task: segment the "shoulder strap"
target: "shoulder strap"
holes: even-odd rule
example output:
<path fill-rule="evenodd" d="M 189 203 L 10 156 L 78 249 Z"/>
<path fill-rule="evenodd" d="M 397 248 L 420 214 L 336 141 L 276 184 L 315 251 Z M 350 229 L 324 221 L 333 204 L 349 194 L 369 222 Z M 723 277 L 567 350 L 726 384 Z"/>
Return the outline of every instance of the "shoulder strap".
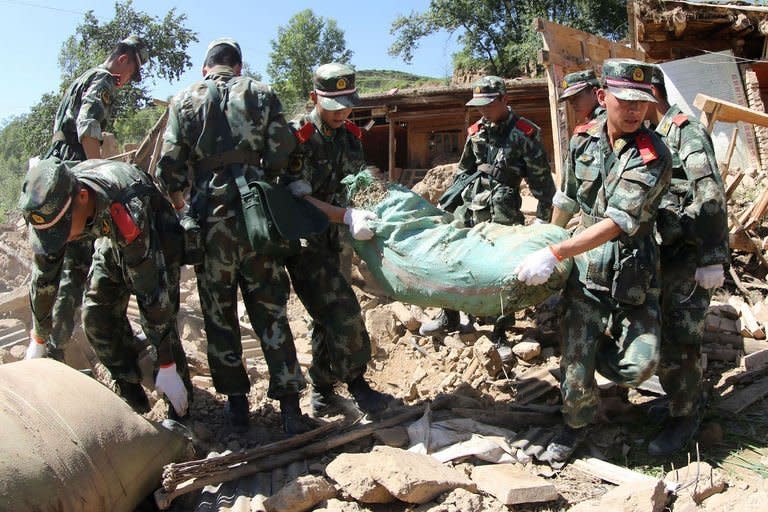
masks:
<path fill-rule="evenodd" d="M 687 115 L 683 113 L 679 113 L 673 117 L 672 121 L 676 126 L 681 127 L 689 121 L 688 117 Z"/>
<path fill-rule="evenodd" d="M 360 139 L 362 138 L 362 130 L 355 124 L 351 121 L 347 119 L 346 121 L 345 119 L 345 127 L 355 138 Z"/>
<path fill-rule="evenodd" d="M 646 133 L 641 133 L 636 136 L 636 143 L 641 157 L 644 164 L 647 164 L 657 159 L 658 155 L 652 141 L 651 137 Z"/>
<path fill-rule="evenodd" d="M 537 127 L 525 119 L 523 118 L 518 118 L 515 124 L 515 127 L 522 131 L 526 136 L 530 137 L 534 137 L 537 131 Z"/>
<path fill-rule="evenodd" d="M 478 121 L 468 127 L 467 132 L 467 136 L 471 136 L 475 134 L 479 131 L 480 127 L 480 122 L 478 119 Z"/>
<path fill-rule="evenodd" d="M 315 131 L 314 123 L 308 121 L 298 130 L 295 131 L 294 134 L 299 144 L 303 144 L 307 142 Z"/>

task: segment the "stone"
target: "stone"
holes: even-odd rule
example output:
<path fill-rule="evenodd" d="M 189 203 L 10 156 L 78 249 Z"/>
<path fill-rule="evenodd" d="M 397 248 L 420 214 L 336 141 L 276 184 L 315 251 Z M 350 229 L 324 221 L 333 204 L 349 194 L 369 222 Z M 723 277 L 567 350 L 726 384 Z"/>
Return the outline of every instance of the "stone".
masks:
<path fill-rule="evenodd" d="M 557 500 L 559 495 L 554 485 L 543 478 L 533 475 L 513 464 L 497 464 L 476 467 L 472 473 L 472 479 L 477 485 L 480 490 L 493 496 L 506 505 L 513 505 L 531 503 L 537 503 Z"/>
<path fill-rule="evenodd" d="M 481 367 L 484 368 L 487 375 L 494 379 L 502 371 L 502 360 L 493 342 L 486 336 L 481 336 L 474 345 L 473 350 L 474 357 L 478 359 Z"/>
<path fill-rule="evenodd" d="M 366 508 L 355 502 L 344 501 L 334 498 L 329 500 L 328 501 L 323 509 L 315 509 L 315 512 L 366 512 L 371 509 Z"/>
<path fill-rule="evenodd" d="M 376 430 L 372 436 L 385 445 L 397 448 L 407 447 L 410 441 L 406 427 L 399 426 L 389 428 Z"/>
<path fill-rule="evenodd" d="M 395 498 L 408 503 L 425 503 L 445 492 L 460 487 L 474 492 L 477 486 L 461 472 L 443 465 L 432 457 L 386 446 L 376 446 L 370 453 L 360 454 L 341 454 L 327 466 L 326 473 L 339 484 L 342 490 L 361 502 L 370 503 L 385 503 L 388 496 L 390 502 Z"/>
<path fill-rule="evenodd" d="M 193 427 L 193 432 L 196 439 L 200 441 L 205 442 L 212 438 L 212 433 L 209 427 L 204 423 L 199 421 L 195 421 Z"/>
<path fill-rule="evenodd" d="M 409 331 L 413 333 L 417 332 L 421 324 L 414 314 L 411 308 L 400 302 L 393 302 L 388 305 L 389 309 L 393 312 L 402 325 Z"/>
<path fill-rule="evenodd" d="M 386 308 L 376 308 L 367 311 L 365 314 L 365 324 L 372 341 L 372 351 L 375 356 L 374 345 L 383 345 L 392 343 L 405 333 L 405 328 L 398 322 L 397 318 L 392 311 Z"/>
<path fill-rule="evenodd" d="M 601 497 L 582 502 L 571 508 L 569 512 L 662 512 L 666 506 L 667 496 L 664 482 L 660 480 L 650 480 L 623 484 L 609 491 Z"/>
<path fill-rule="evenodd" d="M 14 361 L 19 361 L 24 359 L 26 354 L 26 350 L 27 346 L 23 344 L 19 344 L 10 348 L 9 352 L 10 358 Z"/>
<path fill-rule="evenodd" d="M 264 505 L 267 512 L 301 512 L 313 509 L 314 506 L 337 495 L 337 489 L 326 477 L 315 475 L 307 475 L 296 478 L 283 487 L 275 494 L 265 500 Z"/>
<path fill-rule="evenodd" d="M 539 342 L 527 338 L 513 346 L 512 350 L 515 355 L 526 362 L 533 360 L 541 354 L 541 346 Z"/>
<path fill-rule="evenodd" d="M 721 471 L 714 468 L 706 462 L 695 462 L 684 467 L 669 472 L 664 479 L 668 487 L 672 483 L 682 486 L 692 481 L 696 481 L 695 485 L 688 487 L 681 492 L 690 494 L 694 501 L 699 504 L 712 495 L 723 492 L 727 488 L 727 483 Z"/>

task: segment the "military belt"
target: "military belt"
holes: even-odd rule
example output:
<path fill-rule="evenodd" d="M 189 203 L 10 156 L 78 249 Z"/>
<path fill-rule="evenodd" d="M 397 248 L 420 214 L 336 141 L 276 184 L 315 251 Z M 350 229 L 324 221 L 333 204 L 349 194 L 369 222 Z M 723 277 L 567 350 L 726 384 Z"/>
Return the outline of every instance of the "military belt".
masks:
<path fill-rule="evenodd" d="M 581 218 L 581 225 L 587 228 L 605 219 L 606 217 L 595 216 L 589 215 L 583 212 L 582 211 Z"/>
<path fill-rule="evenodd" d="M 195 166 L 196 171 L 201 172 L 207 172 L 233 164 L 250 165 L 255 165 L 257 166 L 261 164 L 261 155 L 257 152 L 245 149 L 233 149 L 214 155 L 205 158 L 197 162 Z"/>

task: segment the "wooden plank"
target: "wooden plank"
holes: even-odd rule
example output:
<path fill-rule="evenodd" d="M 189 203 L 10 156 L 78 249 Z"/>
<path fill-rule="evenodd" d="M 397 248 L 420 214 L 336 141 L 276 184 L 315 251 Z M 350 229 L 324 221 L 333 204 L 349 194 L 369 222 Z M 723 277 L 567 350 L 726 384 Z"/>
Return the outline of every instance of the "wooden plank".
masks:
<path fill-rule="evenodd" d="M 617 485 L 635 483 L 652 482 L 657 480 L 656 478 L 637 472 L 625 467 L 615 465 L 609 462 L 592 457 L 585 457 L 573 461 L 570 466 L 589 475 Z"/>
<path fill-rule="evenodd" d="M 718 405 L 718 409 L 735 414 L 739 413 L 757 401 L 768 395 L 768 377 L 765 377 L 740 390 L 733 393 L 726 399 Z"/>
<path fill-rule="evenodd" d="M 524 374 L 517 380 L 516 387 L 517 394 L 515 399 L 515 403 L 520 404 L 526 404 L 532 401 L 553 389 L 559 388 L 559 381 L 553 377 L 548 368 L 542 368 L 537 370 L 529 371 Z"/>
<path fill-rule="evenodd" d="M 725 183 L 727 177 L 736 143 L 740 127 L 736 126 L 733 131 L 731 137 L 727 151 L 725 160 L 722 164 L 721 174 L 723 182 Z"/>
<path fill-rule="evenodd" d="M 736 189 L 743 179 L 745 175 L 745 172 L 738 170 L 731 178 L 727 183 L 725 194 L 727 201 L 731 198 Z M 727 174 L 727 168 L 723 171 Z"/>
<path fill-rule="evenodd" d="M 554 157 L 555 175 L 554 179 L 555 185 L 559 187 L 562 178 L 564 157 L 562 153 L 563 143 L 563 134 L 560 128 L 557 89 L 555 85 L 557 82 L 557 71 L 554 65 L 546 66 L 546 74 L 548 86 L 550 114 L 552 129 Z M 567 141 L 567 132 L 565 135 Z"/>
<path fill-rule="evenodd" d="M 723 122 L 746 122 L 762 126 L 768 127 L 768 114 L 758 112 L 749 108 L 730 102 L 699 93 L 694 100 L 694 106 L 698 108 L 703 112 L 714 116 L 716 113 L 716 120 Z"/>
<path fill-rule="evenodd" d="M 395 121 L 388 117 L 388 177 L 390 181 L 395 181 L 394 171 L 395 167 L 395 153 L 396 155 L 395 146 Z"/>
<path fill-rule="evenodd" d="M 766 348 L 745 356 L 742 360 L 742 363 L 746 371 L 752 371 L 761 369 L 768 366 L 768 348 Z"/>

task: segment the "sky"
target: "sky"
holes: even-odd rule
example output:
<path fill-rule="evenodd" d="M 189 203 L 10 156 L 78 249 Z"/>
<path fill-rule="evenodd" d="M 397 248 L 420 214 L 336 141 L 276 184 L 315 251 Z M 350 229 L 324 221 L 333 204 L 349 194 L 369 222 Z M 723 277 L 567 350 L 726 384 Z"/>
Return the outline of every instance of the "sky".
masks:
<path fill-rule="evenodd" d="M 240 43 L 245 61 L 268 82 L 266 69 L 271 49 L 270 41 L 276 38 L 278 27 L 287 25 L 291 15 L 309 7 L 318 16 L 335 19 L 339 28 L 344 31 L 348 49 L 353 51 L 351 62 L 357 69 L 391 69 L 439 78 L 450 76 L 452 72 L 452 55 L 457 49 L 456 38 L 444 33 L 432 35 L 422 40 L 410 65 L 388 55 L 387 50 L 395 39 L 389 32 L 392 21 L 400 15 L 426 11 L 430 0 L 341 0 L 329 1 L 283 0 L 278 2 L 258 0 L 218 0 L 214 2 L 153 0 L 133 0 L 134 9 L 162 18 L 171 8 L 187 15 L 186 27 L 196 32 L 199 40 L 188 49 L 193 67 L 185 73 L 179 82 L 148 82 L 154 97 L 165 99 L 186 85 L 198 79 L 207 43 L 218 37 L 233 37 Z M 44 93 L 56 90 L 60 80 L 58 54 L 65 39 L 74 33 L 85 12 L 92 9 L 99 20 L 107 21 L 114 16 L 114 2 L 105 0 L 0 0 L 0 48 L 4 49 L 1 59 L 7 77 L 0 85 L 0 121 L 29 111 Z"/>

